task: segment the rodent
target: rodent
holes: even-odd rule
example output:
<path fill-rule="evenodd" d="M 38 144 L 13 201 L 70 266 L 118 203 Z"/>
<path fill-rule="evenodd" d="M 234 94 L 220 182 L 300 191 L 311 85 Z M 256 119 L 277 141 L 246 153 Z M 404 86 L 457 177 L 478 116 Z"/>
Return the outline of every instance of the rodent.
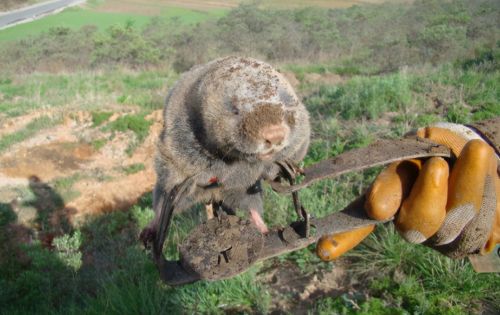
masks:
<path fill-rule="evenodd" d="M 305 155 L 309 144 L 310 128 L 308 112 L 282 74 L 266 63 L 250 58 L 232 56 L 215 60 L 204 65 L 194 67 L 182 76 L 167 96 L 163 113 L 164 125 L 158 140 L 155 161 L 157 180 L 153 193 L 153 204 L 156 214 L 149 227 L 154 230 L 158 221 L 160 195 L 167 193 L 187 178 L 194 177 L 195 183 L 187 196 L 176 205 L 177 209 L 187 208 L 195 203 L 220 203 L 224 209 L 240 209 L 248 211 L 253 221 L 262 233 L 268 231 L 261 217 L 263 210 L 261 187 L 261 179 L 274 179 L 280 171 L 275 162 L 287 160 L 299 163 Z"/>

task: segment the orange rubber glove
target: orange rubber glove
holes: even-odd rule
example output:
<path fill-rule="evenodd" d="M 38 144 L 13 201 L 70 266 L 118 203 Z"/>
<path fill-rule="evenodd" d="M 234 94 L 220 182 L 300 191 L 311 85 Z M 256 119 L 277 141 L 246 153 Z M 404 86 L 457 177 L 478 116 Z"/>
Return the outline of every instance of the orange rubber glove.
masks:
<path fill-rule="evenodd" d="M 366 194 L 365 210 L 372 219 L 383 220 L 395 216 L 394 222 L 398 231 L 408 241 L 414 243 L 422 243 L 435 249 L 450 257 L 459 258 L 479 253 L 484 254 L 492 250 L 500 240 L 500 179 L 497 171 L 498 163 L 498 156 L 495 150 L 470 129 L 462 125 L 450 124 L 440 124 L 435 126 L 419 129 L 415 135 L 449 147 L 457 159 L 449 163 L 442 158 L 436 157 L 425 160 L 415 160 L 395 162 L 380 173 Z M 322 260 L 332 260 L 359 244 L 374 228 L 363 228 L 334 235 L 328 235 L 321 238 L 317 247 L 317 253 Z"/>

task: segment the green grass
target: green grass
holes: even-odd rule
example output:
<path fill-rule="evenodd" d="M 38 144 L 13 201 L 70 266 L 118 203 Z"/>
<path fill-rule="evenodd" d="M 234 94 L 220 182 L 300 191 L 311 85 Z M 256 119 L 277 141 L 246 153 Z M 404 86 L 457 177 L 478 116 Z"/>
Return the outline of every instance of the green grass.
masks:
<path fill-rule="evenodd" d="M 89 109 L 101 107 L 100 103 L 106 100 L 110 91 L 109 84 L 113 79 L 112 75 L 105 76 L 89 72 L 82 72 L 63 75 L 58 75 L 43 73 L 29 76 L 17 77 L 15 82 L 11 80 L 7 80 L 4 84 L 0 84 L 0 91 L 3 95 L 3 99 L 0 103 L 0 112 L 4 112 L 9 116 L 17 116 L 38 108 L 46 108 L 66 106 L 74 108 Z"/>
<path fill-rule="evenodd" d="M 128 21 L 132 21 L 137 26 L 141 27 L 149 23 L 150 17 L 131 14 L 113 13 L 96 12 L 89 10 L 78 8 L 69 8 L 58 14 L 48 16 L 41 19 L 11 27 L 0 31 L 0 41 L 18 40 L 45 32 L 54 27 L 67 27 L 75 30 L 87 25 L 94 25 L 103 30 L 113 25 L 119 24 L 123 24 Z"/>
<path fill-rule="evenodd" d="M 91 71 L 86 71 L 63 74 L 40 73 L 24 76 L 16 76 L 14 81 L 11 77 L 0 77 L 0 92 L 2 96 L 0 100 L 0 113 L 9 116 L 18 116 L 40 108 L 49 108 L 64 107 L 74 110 L 91 110 L 94 124 L 99 124 L 106 120 L 112 111 L 102 109 L 110 104 L 122 104 L 124 108 L 138 106 L 147 111 L 162 108 L 168 88 L 178 76 L 169 70 L 163 71 L 126 72 L 118 69 L 99 73 Z"/>
<path fill-rule="evenodd" d="M 117 131 L 122 132 L 131 131 L 135 134 L 139 141 L 143 141 L 149 132 L 149 128 L 153 122 L 145 119 L 145 114 L 129 114 L 120 117 L 114 121 L 109 123 L 104 130 Z"/>
<path fill-rule="evenodd" d="M 370 280 L 369 291 L 371 295 L 380 298 L 411 313 L 440 314 L 445 314 L 469 313 L 481 306 L 480 300 L 486 301 L 498 309 L 500 294 L 500 276 L 496 274 L 479 274 L 474 271 L 470 263 L 466 260 L 451 260 L 435 251 L 420 245 L 409 245 L 397 234 L 392 225 L 382 226 L 355 250 L 346 255 L 352 259 L 350 266 L 353 273 L 362 278 Z"/>
<path fill-rule="evenodd" d="M 113 114 L 112 112 L 100 111 L 95 111 L 91 113 L 92 117 L 93 128 L 94 127 L 96 127 L 102 124 L 110 118 Z"/>
<path fill-rule="evenodd" d="M 0 240 L 6 238 L 7 242 L 0 243 L 0 253 L 8 249 L 12 252 L 22 250 L 30 259 L 28 265 L 20 264 L 16 255 L 0 255 L 0 303 L 4 306 L 0 313 L 13 314 L 31 313 L 36 310 L 37 314 L 73 314 L 176 313 L 200 313 L 221 314 L 229 312 L 246 313 L 266 313 L 270 305 L 270 297 L 263 285 L 255 282 L 257 267 L 244 274 L 227 280 L 212 282 L 200 282 L 180 287 L 169 287 L 158 282 L 158 274 L 152 262 L 137 242 L 137 234 L 151 218 L 152 210 L 142 206 L 136 206 L 131 211 L 111 213 L 97 217 L 90 218 L 76 230 L 54 239 L 55 248 L 51 250 L 44 248 L 37 242 L 27 245 L 13 244 L 4 229 L 0 230 Z M 185 235 L 199 218 L 200 208 L 175 217 L 167 246 L 167 253 L 176 249 L 176 237 Z M 1 206 L 0 211 L 0 225 L 15 220 L 11 209 Z M 151 204 L 151 195 L 142 200 L 140 204 Z"/>
<path fill-rule="evenodd" d="M 101 139 L 96 139 L 92 141 L 91 140 L 91 144 L 94 150 L 97 151 L 98 151 L 106 145 L 107 141 L 107 139 L 103 138 L 99 138 Z"/>
<path fill-rule="evenodd" d="M 118 103 L 127 105 L 138 105 L 147 110 L 154 110 L 163 108 L 167 91 L 166 87 L 171 85 L 177 77 L 177 75 L 170 73 L 162 73 L 151 71 L 153 72 L 146 72 L 130 75 L 125 75 L 121 77 L 121 82 L 119 83 L 120 93 L 116 100 Z M 148 91 L 151 93 L 143 93 Z"/>
<path fill-rule="evenodd" d="M 104 131 L 121 132 L 132 131 L 136 138 L 129 142 L 126 152 L 130 157 L 134 153 L 135 149 L 142 143 L 149 133 L 149 128 L 152 124 L 152 122 L 145 119 L 145 113 L 140 114 L 130 114 L 122 116 L 107 125 L 103 128 Z"/>
<path fill-rule="evenodd" d="M 338 112 L 343 118 L 348 120 L 361 117 L 372 119 L 380 117 L 384 113 L 389 111 L 396 112 L 404 112 L 411 104 L 412 99 L 411 90 L 411 83 L 406 75 L 402 74 L 393 74 L 393 75 L 378 77 L 355 77 L 342 85 L 336 86 L 325 86 L 321 87 L 316 96 L 308 98 L 306 104 L 312 111 L 316 111 L 326 116 L 331 116 Z"/>
<path fill-rule="evenodd" d="M 286 69 L 293 72 L 296 77 L 299 81 L 303 81 L 305 76 L 305 74 L 310 73 L 325 74 L 323 73 L 331 72 L 332 69 L 333 71 L 333 67 L 327 65 L 319 64 L 309 64 L 305 65 L 289 64 L 291 65 L 286 65 L 285 68 Z"/>
<path fill-rule="evenodd" d="M 100 12 L 89 9 L 75 8 L 69 8 L 58 14 L 48 16 L 41 19 L 0 30 L 0 42 L 5 41 L 17 40 L 36 35 L 55 27 L 66 27 L 75 30 L 87 25 L 93 25 L 102 31 L 114 25 L 123 25 L 131 22 L 135 27 L 142 28 L 150 22 L 152 16 L 134 14 L 118 13 Z M 192 24 L 211 19 L 223 16 L 228 10 L 217 9 L 205 12 L 175 7 L 171 7 L 163 9 L 159 15 L 163 19 L 173 19 L 178 23 Z"/>
<path fill-rule="evenodd" d="M 129 165 L 122 168 L 124 173 L 128 175 L 132 174 L 145 170 L 145 165 L 142 163 L 135 163 L 130 165 Z"/>
<path fill-rule="evenodd" d="M 47 116 L 41 116 L 43 117 L 36 118 L 23 128 L 17 131 L 4 135 L 0 137 L 0 152 L 7 150 L 11 146 L 19 142 L 21 142 L 35 135 L 40 131 L 44 129 L 52 127 L 61 121 L 58 119 L 51 118 Z"/>

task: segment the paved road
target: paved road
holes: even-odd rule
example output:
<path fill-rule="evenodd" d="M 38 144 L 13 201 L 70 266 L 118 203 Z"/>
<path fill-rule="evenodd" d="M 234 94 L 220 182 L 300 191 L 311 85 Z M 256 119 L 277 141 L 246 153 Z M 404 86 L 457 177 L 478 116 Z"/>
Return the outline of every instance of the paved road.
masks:
<path fill-rule="evenodd" d="M 63 8 L 77 4 L 85 2 L 85 0 L 57 0 L 46 3 L 43 3 L 20 9 L 8 12 L 0 15 L 0 29 L 17 24 L 18 23 L 24 22 L 39 18 L 47 14 L 52 13 Z"/>

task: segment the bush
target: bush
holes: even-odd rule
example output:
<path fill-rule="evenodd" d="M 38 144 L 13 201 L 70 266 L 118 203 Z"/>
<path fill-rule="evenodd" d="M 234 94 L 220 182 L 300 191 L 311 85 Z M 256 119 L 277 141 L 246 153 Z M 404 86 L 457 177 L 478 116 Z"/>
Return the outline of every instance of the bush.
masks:
<path fill-rule="evenodd" d="M 124 65 L 135 68 L 158 64 L 160 60 L 160 54 L 157 48 L 149 44 L 134 27 L 132 21 L 123 26 L 114 26 L 108 29 L 104 35 L 98 35 L 94 40 L 95 47 L 92 53 L 92 65 L 96 66 L 113 65 Z"/>
<path fill-rule="evenodd" d="M 97 29 L 95 26 L 86 26 L 76 32 L 66 27 L 59 27 L 53 28 L 48 31 L 37 36 L 21 40 L 8 45 L 2 45 L 0 52 L 0 66 L 4 71 L 21 72 L 29 72 L 40 71 L 57 72 L 69 69 L 74 70 L 88 68 L 90 65 L 90 56 L 94 48 L 92 39 Z"/>
<path fill-rule="evenodd" d="M 124 132 L 129 130 L 135 133 L 135 134 L 140 142 L 145 139 L 149 133 L 149 127 L 151 126 L 152 122 L 145 119 L 145 114 L 131 114 L 129 115 L 125 115 L 120 117 L 114 121 L 109 124 L 106 128 L 110 130 Z"/>
<path fill-rule="evenodd" d="M 208 20 L 193 26 L 184 25 L 181 29 L 176 19 L 155 18 L 142 30 L 134 27 L 133 22 L 114 26 L 102 33 L 97 33 L 95 27 L 88 27 L 75 31 L 64 28 L 57 28 L 39 36 L 15 42 L 0 49 L 0 66 L 7 70 L 29 72 L 37 70 L 58 71 L 68 69 L 122 65 L 133 68 L 169 65 L 179 72 L 218 57 L 230 54 L 251 56 L 276 62 L 294 62 L 307 60 L 332 64 L 339 74 L 377 74 L 397 71 L 400 67 L 429 63 L 438 64 L 472 56 L 476 47 L 492 47 L 498 39 L 499 27 L 496 22 L 498 9 L 494 0 L 467 1 L 459 0 L 447 1 L 428 0 L 416 1 L 412 4 L 386 4 L 374 6 L 355 6 L 345 9 L 331 9 L 309 8 L 282 10 L 261 9 L 256 4 L 242 4 L 216 21 Z"/>

